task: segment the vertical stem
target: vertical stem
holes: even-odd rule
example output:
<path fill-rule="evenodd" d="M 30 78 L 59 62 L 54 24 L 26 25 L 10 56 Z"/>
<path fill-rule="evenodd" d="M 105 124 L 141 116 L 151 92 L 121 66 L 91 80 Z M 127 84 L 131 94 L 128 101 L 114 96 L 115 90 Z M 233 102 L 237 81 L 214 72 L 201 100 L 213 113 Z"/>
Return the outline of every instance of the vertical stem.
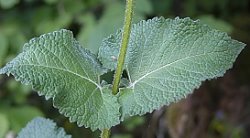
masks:
<path fill-rule="evenodd" d="M 126 6 L 124 24 L 122 38 L 121 46 L 116 70 L 113 83 L 112 93 L 115 95 L 118 93 L 119 84 L 121 79 L 121 77 L 123 70 L 123 65 L 125 60 L 127 49 L 128 46 L 131 29 L 132 20 L 133 10 L 133 0 L 126 0 Z M 110 136 L 110 130 L 108 129 L 104 129 L 101 134 L 101 138 L 109 138 Z"/>
<path fill-rule="evenodd" d="M 103 130 L 102 130 L 101 134 L 101 138 L 109 138 L 110 136 L 110 129 L 105 129 Z"/>
<path fill-rule="evenodd" d="M 118 90 L 121 77 L 123 70 L 123 66 L 125 59 L 128 45 L 131 29 L 132 20 L 133 10 L 133 0 L 126 0 L 126 5 L 125 18 L 123 30 L 121 46 L 116 70 L 113 83 L 112 93 L 115 95 L 118 93 Z"/>

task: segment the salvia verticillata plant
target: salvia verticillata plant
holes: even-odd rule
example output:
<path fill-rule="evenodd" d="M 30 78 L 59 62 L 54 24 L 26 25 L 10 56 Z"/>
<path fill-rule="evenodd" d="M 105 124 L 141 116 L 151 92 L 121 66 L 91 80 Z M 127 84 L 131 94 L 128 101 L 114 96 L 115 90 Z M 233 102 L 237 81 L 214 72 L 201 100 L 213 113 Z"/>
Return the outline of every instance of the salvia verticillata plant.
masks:
<path fill-rule="evenodd" d="M 32 85 L 39 95 L 44 95 L 46 99 L 52 98 L 54 107 L 58 109 L 60 113 L 68 117 L 71 122 L 77 122 L 78 126 L 84 126 L 93 130 L 99 129 L 103 131 L 102 137 L 109 137 L 109 128 L 118 124 L 126 117 L 145 114 L 161 107 L 161 106 L 176 102 L 190 94 L 194 89 L 199 87 L 202 81 L 222 76 L 226 71 L 232 67 L 233 63 L 245 45 L 242 43 L 232 39 L 225 33 L 218 31 L 189 18 L 185 18 L 165 19 L 156 17 L 146 21 L 142 21 L 137 24 L 131 25 L 133 6 L 133 0 L 127 0 L 124 28 L 104 39 L 100 47 L 98 55 L 93 54 L 88 50 L 83 48 L 79 42 L 73 38 L 72 32 L 64 29 L 43 35 L 32 39 L 24 45 L 23 51 L 15 58 L 0 70 L 1 74 L 13 75 L 17 81 L 27 85 Z M 39 118 L 29 123 L 27 128 L 23 129 L 19 136 L 24 137 L 30 135 L 45 134 L 37 131 L 44 130 L 39 128 L 35 131 L 26 130 L 36 128 L 36 125 L 48 123 L 49 129 L 55 127 L 51 121 Z M 102 74 L 115 70 L 114 82 L 110 84 L 101 79 Z M 128 77 L 123 79 L 129 82 L 122 87 L 119 85 L 123 70 L 126 71 Z M 54 133 L 55 137 L 69 137 L 60 129 L 49 133 Z"/>

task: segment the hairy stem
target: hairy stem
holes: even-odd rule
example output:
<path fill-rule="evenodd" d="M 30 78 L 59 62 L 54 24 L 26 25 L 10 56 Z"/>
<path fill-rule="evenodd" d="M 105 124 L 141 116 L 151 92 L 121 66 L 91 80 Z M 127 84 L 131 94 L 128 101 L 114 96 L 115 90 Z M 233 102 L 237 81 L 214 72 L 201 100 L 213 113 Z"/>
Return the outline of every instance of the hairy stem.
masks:
<path fill-rule="evenodd" d="M 109 138 L 110 136 L 110 130 L 109 129 L 106 129 L 102 130 L 101 134 L 101 138 Z"/>
<path fill-rule="evenodd" d="M 116 70 L 113 83 L 112 93 L 115 95 L 118 93 L 119 84 L 121 79 L 121 76 L 123 71 L 123 67 L 126 55 L 128 45 L 129 41 L 130 34 L 131 30 L 132 19 L 133 11 L 133 0 L 126 0 L 126 4 L 125 19 L 123 30 L 121 46 Z"/>
<path fill-rule="evenodd" d="M 126 0 L 125 20 L 124 23 L 122 38 L 121 46 L 119 55 L 118 60 L 117 66 L 113 82 L 113 85 L 112 92 L 115 96 L 118 92 L 119 85 L 121 78 L 121 76 L 123 71 L 123 67 L 126 55 L 127 49 L 128 46 L 131 29 L 132 20 L 133 10 L 133 0 Z M 110 130 L 108 129 L 104 129 L 101 134 L 101 138 L 109 138 L 110 134 Z"/>

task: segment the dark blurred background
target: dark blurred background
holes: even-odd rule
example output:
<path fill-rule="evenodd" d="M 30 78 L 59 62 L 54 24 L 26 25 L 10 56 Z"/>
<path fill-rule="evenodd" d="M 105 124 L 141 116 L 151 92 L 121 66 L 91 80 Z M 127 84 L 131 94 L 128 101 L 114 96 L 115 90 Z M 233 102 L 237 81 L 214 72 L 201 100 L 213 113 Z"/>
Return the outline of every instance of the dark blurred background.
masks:
<path fill-rule="evenodd" d="M 239 56 L 232 69 L 228 70 L 224 77 L 204 82 L 200 88 L 195 91 L 185 99 L 177 103 L 162 108 L 144 116 L 136 116 L 126 120 L 121 124 L 112 128 L 112 138 L 221 138 L 250 138 L 250 51 L 249 47 L 250 41 L 250 0 L 135 0 L 134 24 L 143 19 L 147 19 L 157 16 L 162 16 L 168 18 L 173 18 L 176 16 L 184 17 L 188 16 L 194 19 L 198 19 L 214 28 L 228 33 L 233 38 L 248 44 Z M 93 53 L 97 53 L 98 49 L 103 38 L 108 36 L 113 33 L 118 29 L 122 27 L 125 3 L 125 0 L 0 0 L 0 67 L 17 55 L 21 51 L 23 44 L 33 37 L 62 28 L 70 29 L 83 46 L 91 50 Z M 45 101 L 45 97 L 40 97 L 28 86 L 24 86 L 14 80 L 13 78 L 2 75 L 0 77 L 0 138 L 13 138 L 28 121 L 37 116 L 43 116 L 55 120 L 59 126 L 64 127 L 68 134 L 72 134 L 74 138 L 96 138 L 100 135 L 100 131 L 92 132 L 84 127 L 78 128 L 75 123 L 69 123 L 68 119 L 59 114 L 57 110 L 53 108 L 51 100 Z"/>

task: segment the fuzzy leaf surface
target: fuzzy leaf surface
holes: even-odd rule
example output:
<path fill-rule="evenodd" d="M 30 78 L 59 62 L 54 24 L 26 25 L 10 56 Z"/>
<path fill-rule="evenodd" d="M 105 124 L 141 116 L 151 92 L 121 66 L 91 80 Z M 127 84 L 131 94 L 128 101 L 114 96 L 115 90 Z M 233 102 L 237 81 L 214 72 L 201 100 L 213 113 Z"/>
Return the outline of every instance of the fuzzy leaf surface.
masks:
<path fill-rule="evenodd" d="M 46 99 L 53 98 L 53 105 L 60 110 L 58 111 L 70 119 L 71 123 L 76 121 L 79 126 L 90 127 L 92 130 L 108 128 L 119 123 L 119 117 L 120 115 L 119 110 L 120 106 L 117 101 L 117 97 L 113 96 L 108 88 L 100 86 L 100 75 L 107 71 L 101 67 L 94 54 L 82 48 L 74 38 L 72 32 L 62 29 L 64 30 L 57 31 L 43 35 L 38 38 L 34 38 L 24 45 L 23 53 L 21 53 L 3 68 L 0 71 L 0 73 L 12 74 L 16 80 L 20 81 L 24 84 L 32 85 L 34 89 L 38 91 L 39 95 L 45 95 Z"/>
<path fill-rule="evenodd" d="M 52 138 L 71 138 L 71 136 L 66 134 L 63 128 L 58 128 L 56 124 L 52 121 L 51 120 L 40 117 L 37 117 L 27 124 L 27 126 L 20 131 L 22 132 L 19 133 L 17 138 Z"/>
<path fill-rule="evenodd" d="M 221 76 L 225 73 L 225 71 L 232 67 L 233 63 L 240 52 L 244 48 L 245 44 L 232 39 L 225 33 L 220 32 L 200 23 L 199 21 L 194 21 L 189 18 L 180 19 L 178 18 L 174 19 L 154 18 L 153 19 L 135 24 L 132 28 L 125 62 L 125 66 L 130 82 L 129 87 L 120 89 L 120 95 L 119 100 L 122 106 L 122 118 L 126 116 L 141 115 L 159 108 L 164 105 L 167 105 L 173 102 L 176 102 L 185 97 L 195 89 L 200 86 L 201 82 L 207 79 L 210 79 Z M 114 35 L 112 35 L 104 40 L 99 52 L 99 58 L 105 68 L 115 69 L 122 35 L 121 31 L 119 31 Z"/>

